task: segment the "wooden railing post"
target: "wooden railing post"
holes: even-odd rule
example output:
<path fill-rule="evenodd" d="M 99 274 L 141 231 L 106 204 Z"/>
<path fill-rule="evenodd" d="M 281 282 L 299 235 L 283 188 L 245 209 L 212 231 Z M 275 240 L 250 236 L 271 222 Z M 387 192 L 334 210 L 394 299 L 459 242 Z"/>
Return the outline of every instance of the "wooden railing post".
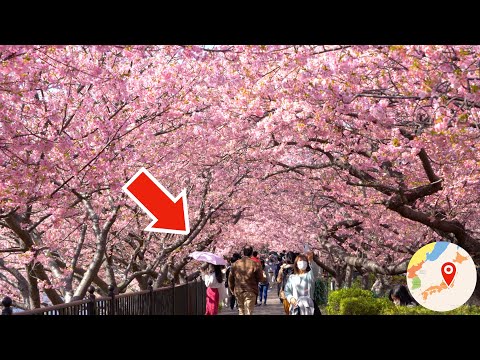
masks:
<path fill-rule="evenodd" d="M 154 303 L 153 284 L 153 280 L 151 277 L 148 281 L 149 299 L 149 315 L 153 315 L 154 313 Z"/>
<path fill-rule="evenodd" d="M 115 315 L 116 313 L 115 298 L 115 294 L 114 292 L 115 288 L 113 285 L 109 285 L 108 288 L 109 292 L 108 294 L 110 298 L 110 315 Z"/>
<path fill-rule="evenodd" d="M 2 311 L 2 315 L 12 315 L 13 311 L 11 307 L 12 303 L 12 299 L 10 297 L 6 296 L 2 301 L 2 306 L 3 304 L 4 308 Z"/>
<path fill-rule="evenodd" d="M 93 286 L 89 286 L 88 291 L 89 295 L 88 296 L 89 301 L 87 305 L 87 314 L 90 315 L 96 315 L 96 308 L 95 297 L 96 299 L 94 292 L 95 292 L 95 288 Z"/>
<path fill-rule="evenodd" d="M 196 285 L 197 291 L 196 289 L 197 295 L 197 315 L 204 315 L 205 313 L 204 309 L 203 308 L 203 303 L 205 300 L 205 296 L 206 296 L 203 292 L 203 284 L 204 284 L 203 280 L 199 277 L 195 280 L 197 280 L 197 287 Z"/>
<path fill-rule="evenodd" d="M 189 287 L 188 278 L 186 275 L 185 279 L 186 283 L 186 314 L 189 315 L 193 315 L 191 314 L 190 313 L 190 306 Z"/>
<path fill-rule="evenodd" d="M 175 315 L 175 280 L 174 277 L 171 281 L 172 285 L 172 300 L 173 304 L 172 309 L 172 315 Z"/>
<path fill-rule="evenodd" d="M 198 315 L 199 310 L 198 309 L 198 303 L 199 297 L 198 290 L 199 286 L 198 285 L 198 278 L 195 278 L 195 303 L 194 314 L 197 315 Z"/>

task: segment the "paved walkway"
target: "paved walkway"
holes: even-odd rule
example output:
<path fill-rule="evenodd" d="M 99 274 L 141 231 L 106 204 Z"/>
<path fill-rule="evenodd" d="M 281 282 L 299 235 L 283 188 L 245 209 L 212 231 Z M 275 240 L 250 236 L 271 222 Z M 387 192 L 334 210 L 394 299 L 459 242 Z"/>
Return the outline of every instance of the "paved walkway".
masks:
<path fill-rule="evenodd" d="M 277 288 L 275 283 L 272 289 L 268 289 L 267 301 L 267 305 L 263 305 L 255 306 L 254 310 L 253 315 L 285 315 L 283 307 L 277 295 Z M 223 307 L 221 311 L 220 311 L 218 315 L 238 315 L 238 309 L 234 308 L 232 311 L 228 306 L 227 308 Z"/>

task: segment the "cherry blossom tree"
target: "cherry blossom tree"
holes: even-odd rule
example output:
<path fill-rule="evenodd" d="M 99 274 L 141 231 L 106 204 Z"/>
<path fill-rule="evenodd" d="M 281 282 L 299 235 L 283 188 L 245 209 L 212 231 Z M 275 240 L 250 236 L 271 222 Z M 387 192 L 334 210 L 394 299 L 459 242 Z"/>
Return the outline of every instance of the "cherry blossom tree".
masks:
<path fill-rule="evenodd" d="M 347 220 L 360 220 L 363 228 L 362 238 L 380 239 L 381 244 L 396 248 L 406 241 L 402 237 L 409 233 L 417 234 L 415 248 L 435 239 L 443 238 L 457 243 L 470 252 L 477 262 L 479 251 L 477 198 L 479 182 L 478 157 L 475 150 L 478 146 L 478 66 L 478 47 L 422 46 L 358 47 L 285 47 L 281 50 L 270 48 L 249 48 L 247 57 L 271 66 L 259 69 L 256 98 L 264 100 L 263 114 L 268 114 L 256 123 L 265 130 L 264 143 L 270 151 L 276 173 L 290 172 L 305 179 L 315 177 L 315 186 L 321 187 L 321 197 L 329 196 L 342 204 L 349 203 L 349 215 L 343 220 L 345 212 L 337 211 L 330 217 L 335 223 Z M 345 242 L 350 247 L 352 241 L 358 249 L 360 240 L 356 234 L 359 230 L 352 227 Z M 359 218 L 351 213 L 352 203 L 367 216 Z M 431 230 L 422 238 L 417 237 L 425 229 Z M 400 216 L 384 215 L 385 211 L 393 212 Z M 312 181 L 303 181 L 307 186 L 312 187 Z M 378 221 L 387 218 L 393 222 Z M 367 235 L 365 229 L 374 230 Z M 396 229 L 400 236 L 390 231 Z"/>
<path fill-rule="evenodd" d="M 258 248 L 301 250 L 307 242 L 316 252 L 316 261 L 341 283 L 352 270 L 381 275 L 402 274 L 412 254 L 424 244 L 443 238 L 464 247 L 478 264 L 480 254 L 479 213 L 479 132 L 480 86 L 479 47 L 472 46 L 13 46 L 1 46 L 0 53 L 0 293 L 14 297 L 18 308 L 40 307 L 43 294 L 54 304 L 84 297 L 91 283 L 104 295 L 111 284 L 120 292 L 144 289 L 150 277 L 157 287 L 195 275 L 198 265 L 187 257 L 192 250 L 213 250 L 227 256 L 248 243 Z M 140 167 L 145 167 L 174 195 L 187 188 L 191 232 L 187 236 L 143 232 L 150 220 L 120 189 Z"/>

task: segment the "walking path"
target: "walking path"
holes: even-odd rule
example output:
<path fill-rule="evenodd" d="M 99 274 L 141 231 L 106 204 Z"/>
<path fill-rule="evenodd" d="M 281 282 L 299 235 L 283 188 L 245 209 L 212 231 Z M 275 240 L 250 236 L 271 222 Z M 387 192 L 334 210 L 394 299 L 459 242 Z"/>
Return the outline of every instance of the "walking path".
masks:
<path fill-rule="evenodd" d="M 285 315 L 283 307 L 277 295 L 277 288 L 275 283 L 272 289 L 268 289 L 267 301 L 267 305 L 263 305 L 255 306 L 254 310 L 253 315 Z M 222 308 L 218 315 L 238 315 L 238 309 L 234 308 L 232 311 L 229 307 L 222 307 Z"/>

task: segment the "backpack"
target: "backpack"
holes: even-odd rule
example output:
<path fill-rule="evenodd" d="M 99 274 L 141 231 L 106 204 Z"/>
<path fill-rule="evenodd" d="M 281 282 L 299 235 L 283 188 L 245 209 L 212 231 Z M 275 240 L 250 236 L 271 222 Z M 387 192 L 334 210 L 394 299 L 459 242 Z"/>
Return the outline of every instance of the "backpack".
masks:
<path fill-rule="evenodd" d="M 265 282 L 259 282 L 260 285 L 265 285 L 269 284 L 269 281 L 266 273 L 264 269 L 263 272 L 262 272 L 265 279 L 266 279 Z"/>

